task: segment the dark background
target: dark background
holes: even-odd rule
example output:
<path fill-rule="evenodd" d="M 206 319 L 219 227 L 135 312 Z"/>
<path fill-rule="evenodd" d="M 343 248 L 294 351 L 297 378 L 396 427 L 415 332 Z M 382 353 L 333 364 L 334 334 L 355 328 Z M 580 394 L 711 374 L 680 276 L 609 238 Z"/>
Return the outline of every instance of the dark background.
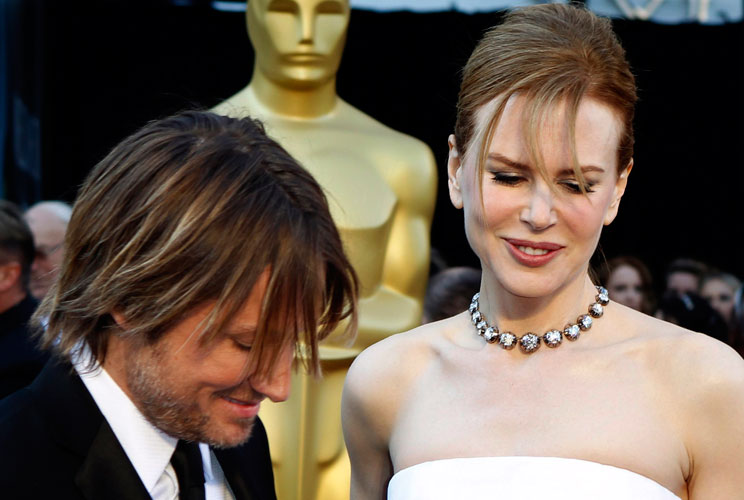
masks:
<path fill-rule="evenodd" d="M 189 107 L 211 107 L 245 86 L 251 78 L 253 55 L 245 30 L 243 13 L 219 12 L 197 2 L 181 6 L 156 0 L 92 1 L 27 0 L 17 9 L 11 72 L 14 84 L 41 119 L 41 198 L 72 200 L 86 173 L 113 145 L 147 121 Z M 658 282 L 668 261 L 681 256 L 697 258 L 743 277 L 742 236 L 744 182 L 742 149 L 744 106 L 742 79 L 744 37 L 741 23 L 718 26 L 684 25 L 669 26 L 637 21 L 615 21 L 615 26 L 637 77 L 640 99 L 637 110 L 635 167 L 618 218 L 604 233 L 600 245 L 607 257 L 632 253 L 648 263 Z M 439 169 L 439 192 L 431 241 L 450 265 L 477 264 L 464 239 L 461 214 L 450 207 L 445 184 L 446 139 L 453 126 L 459 71 L 483 31 L 498 20 L 498 14 L 467 15 L 454 12 L 424 14 L 353 11 L 346 49 L 338 77 L 338 92 L 345 100 L 393 128 L 422 139 L 433 149 Z M 12 169 L 12 158 L 6 162 L 6 179 Z"/>

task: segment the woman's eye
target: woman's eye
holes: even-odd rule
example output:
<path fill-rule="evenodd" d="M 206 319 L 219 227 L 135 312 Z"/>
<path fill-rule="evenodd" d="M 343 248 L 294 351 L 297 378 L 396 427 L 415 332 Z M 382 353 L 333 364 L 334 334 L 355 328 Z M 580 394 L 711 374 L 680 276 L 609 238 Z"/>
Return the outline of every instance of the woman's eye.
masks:
<path fill-rule="evenodd" d="M 509 173 L 505 173 L 493 172 L 491 173 L 493 181 L 504 185 L 513 186 L 518 184 L 525 179 L 522 176 Z"/>
<path fill-rule="evenodd" d="M 581 186 L 579 182 L 571 180 L 567 180 L 565 181 L 560 181 L 561 185 L 565 187 L 568 191 L 572 193 L 581 194 L 582 192 Z M 584 191 L 588 193 L 594 192 L 593 188 L 594 184 L 589 182 L 588 182 L 584 184 Z"/>

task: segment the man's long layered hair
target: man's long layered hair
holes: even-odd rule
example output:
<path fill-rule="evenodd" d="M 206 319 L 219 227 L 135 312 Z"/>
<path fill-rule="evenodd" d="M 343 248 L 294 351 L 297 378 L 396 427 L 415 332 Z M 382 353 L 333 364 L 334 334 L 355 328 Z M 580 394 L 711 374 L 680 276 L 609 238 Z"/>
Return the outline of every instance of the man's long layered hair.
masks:
<path fill-rule="evenodd" d="M 36 314 L 37 321 L 47 323 L 41 343 L 67 358 L 85 343 L 92 353 L 91 363 L 104 361 L 109 337 L 113 334 L 135 336 L 151 344 L 198 306 L 212 302 L 215 306 L 199 334 L 206 341 L 229 322 L 248 298 L 260 274 L 268 268 L 270 278 L 252 351 L 260 367 L 269 365 L 286 342 L 294 341 L 311 372 L 317 373 L 319 365 L 317 344 L 345 319 L 348 330 L 356 328 L 357 279 L 345 254 L 321 187 L 282 147 L 266 135 L 261 124 L 251 119 L 234 119 L 206 112 L 192 111 L 150 123 L 120 143 L 89 174 L 77 198 L 65 240 L 64 259 L 58 280 Z M 125 318 L 126 330 L 118 327 L 111 313 Z"/>

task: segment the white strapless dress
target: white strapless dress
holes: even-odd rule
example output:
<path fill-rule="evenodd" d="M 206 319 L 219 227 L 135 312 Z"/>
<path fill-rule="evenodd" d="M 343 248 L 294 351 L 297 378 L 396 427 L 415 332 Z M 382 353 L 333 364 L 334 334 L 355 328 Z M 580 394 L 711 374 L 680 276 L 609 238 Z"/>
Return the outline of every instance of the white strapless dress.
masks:
<path fill-rule="evenodd" d="M 651 479 L 629 470 L 584 460 L 564 458 L 511 456 L 499 457 L 454 458 L 426 462 L 409 467 L 394 474 L 388 485 L 388 500 L 560 500 L 681 500 L 675 494 Z"/>

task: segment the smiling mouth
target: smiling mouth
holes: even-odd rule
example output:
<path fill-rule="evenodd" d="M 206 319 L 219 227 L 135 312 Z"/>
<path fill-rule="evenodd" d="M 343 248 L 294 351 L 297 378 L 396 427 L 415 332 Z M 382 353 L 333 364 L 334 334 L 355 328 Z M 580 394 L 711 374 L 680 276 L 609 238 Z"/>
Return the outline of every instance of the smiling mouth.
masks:
<path fill-rule="evenodd" d="M 527 254 L 530 255 L 545 255 L 550 252 L 548 251 L 550 250 L 544 249 L 525 246 L 517 245 L 516 248 L 522 252 Z"/>
<path fill-rule="evenodd" d="M 511 254 L 518 262 L 529 267 L 539 267 L 546 264 L 554 259 L 560 252 L 563 246 L 555 243 L 547 242 L 532 242 L 527 240 L 505 239 Z"/>
<path fill-rule="evenodd" d="M 260 402 L 258 401 L 246 401 L 229 397 L 227 396 L 222 396 L 222 398 L 231 403 L 237 404 L 243 406 L 254 406 L 260 404 Z"/>

